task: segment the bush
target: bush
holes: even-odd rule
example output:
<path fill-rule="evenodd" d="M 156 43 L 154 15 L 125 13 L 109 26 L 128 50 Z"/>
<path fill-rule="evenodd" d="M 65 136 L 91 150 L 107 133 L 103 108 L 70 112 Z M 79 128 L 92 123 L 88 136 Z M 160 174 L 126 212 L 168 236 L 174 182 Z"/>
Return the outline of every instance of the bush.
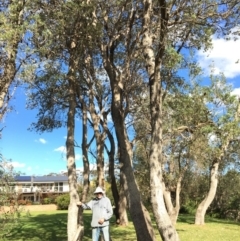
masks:
<path fill-rule="evenodd" d="M 30 200 L 19 200 L 17 201 L 18 205 L 32 205 L 32 201 Z"/>
<path fill-rule="evenodd" d="M 26 200 L 18 200 L 17 203 L 18 201 L 18 205 L 26 205 Z"/>
<path fill-rule="evenodd" d="M 190 200 L 188 200 L 180 209 L 180 213 L 185 214 L 195 214 L 196 210 L 196 207 L 194 202 Z"/>
<path fill-rule="evenodd" d="M 43 200 L 43 204 L 51 204 L 51 199 L 49 198 L 44 198 Z"/>
<path fill-rule="evenodd" d="M 67 210 L 70 202 L 70 198 L 69 194 L 64 194 L 62 195 L 57 197 L 56 199 L 57 209 L 60 210 Z"/>

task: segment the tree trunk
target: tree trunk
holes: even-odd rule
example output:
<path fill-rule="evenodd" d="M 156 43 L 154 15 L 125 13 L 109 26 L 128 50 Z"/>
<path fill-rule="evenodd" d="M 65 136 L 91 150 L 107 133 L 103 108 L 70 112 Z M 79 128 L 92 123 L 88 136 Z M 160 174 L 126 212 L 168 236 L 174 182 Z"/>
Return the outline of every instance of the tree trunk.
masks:
<path fill-rule="evenodd" d="M 67 124 L 67 139 L 66 141 L 67 157 L 68 179 L 69 187 L 70 203 L 68 209 L 68 220 L 67 227 L 68 237 L 68 241 L 75 241 L 77 231 L 80 230 L 78 223 L 78 217 L 79 211 L 77 205 L 76 205 L 79 200 L 79 196 L 77 192 L 77 182 L 76 167 L 75 160 L 74 141 L 75 119 L 75 112 L 76 104 L 75 100 L 76 96 L 75 89 L 76 89 L 74 77 L 74 64 L 73 66 L 74 61 L 72 56 L 70 56 L 69 67 L 68 79 L 69 87 L 69 106 Z"/>
<path fill-rule="evenodd" d="M 82 100 L 82 145 L 83 163 L 83 189 L 81 197 L 81 201 L 84 203 L 86 202 L 86 198 L 89 190 L 89 178 L 90 172 L 88 156 L 88 152 L 87 135 L 88 134 L 87 127 L 87 111 L 85 103 Z"/>
<path fill-rule="evenodd" d="M 155 155 L 153 155 L 152 158 L 153 159 L 150 163 L 150 167 L 151 175 L 150 179 L 151 181 L 151 198 L 153 211 L 156 221 L 159 232 L 163 241 L 178 241 L 179 239 L 178 235 L 173 225 L 166 209 L 164 200 L 163 195 L 163 184 L 160 177 L 162 176 L 162 172 L 160 164 Z"/>
<path fill-rule="evenodd" d="M 128 224 L 127 207 L 127 199 L 125 193 L 124 186 L 123 175 L 121 171 L 120 174 L 120 180 L 119 195 L 118 208 L 119 216 L 119 220 L 117 220 L 119 225 L 123 226 L 127 226 Z"/>
<path fill-rule="evenodd" d="M 195 224 L 198 225 L 203 225 L 205 222 L 205 215 L 208 208 L 212 202 L 215 196 L 217 188 L 218 182 L 218 174 L 219 160 L 215 160 L 212 165 L 210 170 L 210 187 L 207 195 L 204 199 L 199 205 L 196 212 L 195 219 Z"/>
<path fill-rule="evenodd" d="M 164 241 L 176 241 L 180 239 L 171 221 L 166 209 L 163 196 L 162 169 L 163 158 L 162 153 L 162 104 L 163 100 L 161 72 L 162 59 L 164 55 L 166 40 L 168 16 L 167 11 L 166 1 L 163 0 L 159 1 L 159 7 L 161 10 L 161 17 L 159 39 L 159 45 L 157 49 L 153 50 L 153 33 L 151 27 L 152 4 L 152 0 L 144 0 L 143 23 L 143 35 L 142 39 L 143 53 L 146 63 L 149 80 L 150 106 L 152 132 L 151 133 L 151 145 L 149 162 L 150 168 L 150 176 L 151 198 L 152 205 L 154 216 L 156 220 L 158 230 L 163 240 Z"/>
<path fill-rule="evenodd" d="M 126 197 L 124 193 L 121 174 L 120 175 L 120 188 L 118 192 L 118 190 L 115 176 L 114 167 L 114 166 L 115 144 L 114 139 L 107 127 L 107 125 L 104 125 L 104 129 L 105 129 L 109 139 L 111 148 L 108 152 L 109 160 L 109 175 L 111 186 L 112 193 L 114 200 L 115 206 L 114 210 L 114 214 L 116 218 L 116 224 L 124 226 L 128 225 L 127 208 L 127 202 Z"/>
<path fill-rule="evenodd" d="M 111 80 L 113 98 L 112 99 L 112 116 L 115 126 L 117 138 L 119 145 L 119 157 L 121 168 L 122 175 L 123 179 L 123 185 L 124 189 L 128 202 L 130 214 L 131 215 L 136 232 L 137 238 L 138 241 L 150 241 L 155 240 L 154 230 L 151 224 L 151 220 L 148 212 L 142 203 L 140 195 L 133 172 L 132 165 L 132 147 L 128 139 L 124 121 L 125 119 L 123 115 L 121 97 L 121 91 L 117 83 L 116 78 Z"/>
<path fill-rule="evenodd" d="M 144 33 L 142 42 L 144 55 L 146 62 L 149 79 L 150 104 L 151 122 L 152 131 L 151 134 L 151 145 L 149 162 L 150 168 L 150 176 L 151 198 L 152 205 L 154 216 L 156 220 L 158 230 L 161 236 L 163 241 L 176 241 L 180 239 L 171 221 L 166 209 L 163 195 L 162 170 L 163 157 L 162 154 L 162 104 L 163 100 L 162 93 L 162 83 L 160 74 L 161 70 L 161 64 L 165 46 L 164 44 L 166 32 L 165 31 L 167 18 L 165 1 L 160 1 L 160 7 L 162 10 L 162 16 L 164 16 L 161 20 L 160 45 L 157 54 L 155 54 L 152 47 L 153 45 L 153 36 L 151 31 L 150 18 L 152 11 L 152 0 L 147 0 L 145 1 L 143 29 Z"/>
<path fill-rule="evenodd" d="M 227 150 L 228 146 L 231 141 L 232 135 L 228 134 L 224 142 L 222 143 L 219 157 L 214 160 L 210 169 L 210 187 L 207 195 L 204 200 L 200 203 L 197 209 L 195 217 L 195 224 L 198 225 L 203 225 L 205 222 L 205 215 L 208 208 L 212 202 L 216 194 L 218 183 L 218 171 L 219 165 L 224 156 L 224 155 Z M 234 121 L 238 122 L 239 121 L 240 111 L 240 100 L 238 100 L 238 102 L 237 109 L 235 114 Z"/>
<path fill-rule="evenodd" d="M 163 185 L 164 195 L 164 199 L 167 210 L 168 213 L 172 224 L 174 225 L 176 224 L 179 213 L 180 207 L 180 200 L 179 202 L 180 197 L 180 193 L 179 182 L 178 183 L 175 192 L 175 207 L 173 204 L 171 195 L 171 191 L 166 189 L 165 184 Z"/>
<path fill-rule="evenodd" d="M 121 73 L 116 71 L 114 60 L 114 53 L 115 43 L 111 42 L 111 46 L 103 45 L 101 47 L 103 57 L 104 61 L 104 66 L 110 80 L 111 90 L 112 94 L 112 98 L 111 111 L 114 124 L 119 147 L 119 154 L 120 170 L 122 173 L 123 181 L 123 185 L 126 197 L 128 202 L 130 214 L 135 228 L 138 241 L 154 241 L 156 240 L 149 213 L 143 205 L 141 200 L 140 193 L 138 189 L 136 181 L 134 176 L 132 164 L 132 146 L 128 138 L 127 132 L 125 124 L 125 114 L 122 85 L 123 87 L 123 77 Z"/>

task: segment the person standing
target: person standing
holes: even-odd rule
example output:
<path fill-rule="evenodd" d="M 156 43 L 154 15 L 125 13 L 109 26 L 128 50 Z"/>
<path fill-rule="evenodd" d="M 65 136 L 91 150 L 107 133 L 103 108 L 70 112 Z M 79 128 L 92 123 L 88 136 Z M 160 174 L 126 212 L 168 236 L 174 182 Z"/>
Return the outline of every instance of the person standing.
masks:
<path fill-rule="evenodd" d="M 92 241 L 98 241 L 99 239 L 100 233 L 102 232 L 105 241 L 110 241 L 109 230 L 109 221 L 113 214 L 113 211 L 112 206 L 110 200 L 106 197 L 102 188 L 101 187 L 97 187 L 94 193 L 95 196 L 96 197 L 87 203 L 78 202 L 77 205 L 83 208 L 84 209 L 91 209 L 92 211 L 92 219 L 91 223 L 92 231 Z"/>

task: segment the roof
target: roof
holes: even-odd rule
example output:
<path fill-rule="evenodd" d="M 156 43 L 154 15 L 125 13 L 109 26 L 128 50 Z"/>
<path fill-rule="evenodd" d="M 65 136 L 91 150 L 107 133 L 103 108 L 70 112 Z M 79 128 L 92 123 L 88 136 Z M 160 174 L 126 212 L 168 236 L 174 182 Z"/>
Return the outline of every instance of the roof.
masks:
<path fill-rule="evenodd" d="M 15 181 L 20 182 L 30 182 L 31 180 L 31 176 L 17 176 L 13 179 L 15 179 Z"/>
<path fill-rule="evenodd" d="M 66 176 L 36 176 L 35 178 L 34 176 L 33 182 L 64 182 L 68 181 L 68 177 Z"/>
<path fill-rule="evenodd" d="M 29 176 L 16 176 L 15 179 L 16 182 L 31 182 L 31 181 L 35 183 L 38 182 L 66 182 L 68 181 L 68 177 L 66 176 L 31 176 L 33 177 Z"/>

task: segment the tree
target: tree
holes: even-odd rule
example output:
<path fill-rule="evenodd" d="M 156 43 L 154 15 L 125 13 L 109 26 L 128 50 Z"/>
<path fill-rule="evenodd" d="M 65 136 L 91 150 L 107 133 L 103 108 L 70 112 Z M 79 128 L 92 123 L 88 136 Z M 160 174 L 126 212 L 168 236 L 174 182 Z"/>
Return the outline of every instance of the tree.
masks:
<path fill-rule="evenodd" d="M 15 193 L 14 186 L 11 185 L 12 181 L 13 183 L 14 178 L 17 174 L 14 170 L 12 165 L 10 161 L 6 161 L 0 153 L 0 225 L 0 238 L 4 238 L 10 235 L 12 231 L 16 228 L 19 223 L 19 220 L 21 211 L 17 203 L 17 193 Z"/>
<path fill-rule="evenodd" d="M 232 219 L 236 221 L 239 221 L 240 216 L 239 215 L 240 208 L 239 203 L 240 205 L 239 195 L 240 175 L 238 170 L 230 169 L 225 173 L 221 173 L 219 176 L 219 183 L 215 198 L 209 208 L 209 214 L 215 217 L 226 219 Z"/>
<path fill-rule="evenodd" d="M 76 193 L 76 170 L 74 148 L 74 129 L 77 104 L 77 98 L 83 93 L 86 86 L 86 79 L 81 79 L 82 75 L 78 68 L 81 66 L 79 56 L 83 56 L 87 52 L 92 59 L 97 58 L 98 67 L 106 71 L 100 77 L 107 75 L 111 90 L 111 112 L 119 148 L 119 162 L 121 167 L 122 183 L 128 202 L 129 208 L 137 234 L 137 240 L 156 240 L 149 214 L 143 204 L 136 180 L 133 171 L 133 142 L 126 122 L 132 120 L 132 111 L 137 111 L 137 105 L 133 97 L 145 93 L 146 85 L 149 89 L 151 129 L 151 140 L 149 157 L 151 197 L 152 208 L 159 233 L 164 241 L 178 240 L 178 235 L 165 207 L 164 197 L 163 168 L 164 161 L 163 152 L 163 123 L 164 119 L 163 104 L 169 89 L 175 81 L 172 74 L 179 66 L 187 67 L 195 63 L 187 60 L 180 51 L 184 50 L 193 55 L 196 49 L 208 49 L 211 45 L 211 35 L 216 34 L 224 36 L 238 23 L 238 1 L 209 0 L 203 3 L 195 0 L 190 2 L 186 0 L 172 1 L 161 0 L 157 1 L 146 0 L 140 1 L 122 0 L 118 1 L 66 1 L 34 2 L 32 6 L 36 13 L 32 21 L 36 27 L 36 31 L 32 31 L 32 42 L 37 51 L 33 56 L 35 61 L 45 61 L 45 66 L 40 64 L 35 73 L 39 77 L 46 65 L 53 64 L 50 69 L 59 74 L 49 81 L 51 87 L 48 95 L 49 107 L 54 106 L 56 99 L 61 100 L 62 93 L 66 98 L 61 103 L 63 108 L 68 111 L 68 117 L 64 114 L 59 117 L 68 125 L 67 151 L 69 182 L 71 192 L 68 221 L 68 239 L 72 240 L 77 229 L 76 204 L 78 197 Z M 47 112 L 42 112 L 41 127 L 49 126 L 53 129 L 63 123 L 55 118 L 58 112 L 55 108 L 46 107 Z M 88 92 L 95 89 L 88 88 Z M 99 127 L 96 121 L 95 128 Z M 90 104 L 95 104 L 93 99 Z M 91 98 L 97 98 L 93 94 Z"/>
<path fill-rule="evenodd" d="M 31 83 L 35 88 L 35 92 L 32 92 L 32 107 L 40 103 L 41 108 L 38 117 L 38 121 L 34 126 L 37 130 L 42 131 L 51 130 L 67 124 L 67 138 L 66 143 L 68 175 L 70 192 L 70 202 L 68 210 L 68 240 L 75 240 L 80 239 L 82 235 L 81 218 L 78 218 L 78 208 L 76 204 L 79 199 L 77 191 L 77 181 L 75 157 L 75 134 L 74 136 L 76 111 L 78 107 L 78 97 L 82 94 L 81 81 L 78 70 L 80 58 L 87 43 L 91 44 L 89 40 L 91 32 L 87 30 L 91 22 L 88 16 L 91 15 L 91 5 L 84 2 L 75 1 L 61 2 L 49 1 L 51 2 L 37 2 L 32 8 L 38 9 L 33 21 L 37 29 L 33 32 L 31 40 L 36 52 L 32 56 L 34 62 L 39 61 L 35 68 L 31 67 L 35 81 Z M 85 185 L 88 182 L 85 171 Z M 62 113 L 63 109 L 67 111 L 67 115 Z M 86 169 L 89 163 L 84 162 Z M 41 96 L 40 100 L 36 100 L 37 96 Z M 51 77 L 48 80 L 47 76 Z"/>
<path fill-rule="evenodd" d="M 15 90 L 19 83 L 16 77 L 21 67 L 22 63 L 25 59 L 24 54 L 20 58 L 17 53 L 21 52 L 21 48 L 24 44 L 24 36 L 26 29 L 27 23 L 25 15 L 28 2 L 24 0 L 16 1 L 3 0 L 0 4 L 1 11 L 0 16 L 0 40 L 1 38 L 0 47 L 0 120 L 2 119 L 5 113 L 9 110 L 8 105 L 10 100 L 14 94 Z"/>
<path fill-rule="evenodd" d="M 163 122 L 162 109 L 165 83 L 160 71 L 162 67 L 166 65 L 165 58 L 169 50 L 172 56 L 177 56 L 185 47 L 191 49 L 204 48 L 208 48 L 211 40 L 210 38 L 211 34 L 216 33 L 226 34 L 226 32 L 237 24 L 238 8 L 238 3 L 233 1 L 225 3 L 224 1 L 208 1 L 203 5 L 198 1 L 193 1 L 189 2 L 184 0 L 179 2 L 173 1 L 169 2 L 164 0 L 156 1 L 147 0 L 143 1 L 142 40 L 143 56 L 146 62 L 148 76 L 149 80 L 150 104 L 152 134 L 151 132 L 152 139 L 150 156 L 151 192 L 151 198 L 153 206 L 153 211 L 157 224 L 157 226 L 163 240 L 178 240 L 177 234 L 164 208 L 161 165 L 163 161 L 162 150 L 162 120 Z M 220 24 L 222 27 L 222 22 L 226 22 L 225 27 L 220 29 Z M 223 4 L 225 8 L 219 11 L 219 7 Z M 155 27 L 152 23 L 156 23 Z"/>
<path fill-rule="evenodd" d="M 224 78 L 223 79 L 214 83 L 211 87 L 212 99 L 212 103 L 215 104 L 218 110 L 222 107 L 225 110 L 220 115 L 216 114 L 215 119 L 215 125 L 212 130 L 212 133 L 210 133 L 215 139 L 210 145 L 210 152 L 208 155 L 211 161 L 210 168 L 210 185 L 208 193 L 199 205 L 196 212 L 195 219 L 195 224 L 199 225 L 204 224 L 204 220 L 207 208 L 209 207 L 213 200 L 216 194 L 218 183 L 218 176 L 219 166 L 223 161 L 226 157 L 230 144 L 238 138 L 239 134 L 239 124 L 240 108 L 240 104 L 239 100 L 235 96 L 231 96 L 231 87 L 226 85 Z"/>
<path fill-rule="evenodd" d="M 140 93 L 143 87 L 141 75 L 137 73 L 137 68 L 141 66 L 141 62 L 136 58 L 139 50 L 137 48 L 138 46 L 134 44 L 139 37 L 138 34 L 131 34 L 138 28 L 134 21 L 135 21 L 135 12 L 130 1 L 107 1 L 100 4 L 100 9 L 96 12 L 96 16 L 100 16 L 98 19 L 103 28 L 104 35 L 98 44 L 102 58 L 102 62 L 110 82 L 112 98 L 111 101 L 111 112 L 119 148 L 119 154 L 120 174 L 122 177 L 122 184 L 128 202 L 129 210 L 131 216 L 136 230 L 137 240 L 155 240 L 154 230 L 151 223 L 150 216 L 146 209 L 143 205 L 137 184 L 132 170 L 133 150 L 126 124 L 126 118 L 130 117 L 132 100 L 131 96 L 135 93 Z M 138 86 L 139 86 L 139 92 L 136 91 Z"/>

